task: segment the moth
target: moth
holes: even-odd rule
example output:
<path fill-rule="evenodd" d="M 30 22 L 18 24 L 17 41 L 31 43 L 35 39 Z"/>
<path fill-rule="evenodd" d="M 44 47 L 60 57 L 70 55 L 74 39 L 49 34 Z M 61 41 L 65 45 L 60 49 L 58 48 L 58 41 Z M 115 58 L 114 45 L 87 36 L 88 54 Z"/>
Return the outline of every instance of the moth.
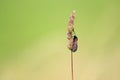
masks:
<path fill-rule="evenodd" d="M 78 47 L 78 38 L 75 34 L 73 37 L 73 42 L 71 50 L 72 52 L 76 52 Z"/>

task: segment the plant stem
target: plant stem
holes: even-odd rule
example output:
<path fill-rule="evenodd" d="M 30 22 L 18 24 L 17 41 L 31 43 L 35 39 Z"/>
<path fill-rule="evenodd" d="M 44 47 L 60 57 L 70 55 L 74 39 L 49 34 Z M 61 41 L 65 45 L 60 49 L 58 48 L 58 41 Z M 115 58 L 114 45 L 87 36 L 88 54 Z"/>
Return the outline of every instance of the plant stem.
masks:
<path fill-rule="evenodd" d="M 72 80 L 74 80 L 74 74 L 73 63 L 73 54 L 71 50 L 71 74 Z"/>

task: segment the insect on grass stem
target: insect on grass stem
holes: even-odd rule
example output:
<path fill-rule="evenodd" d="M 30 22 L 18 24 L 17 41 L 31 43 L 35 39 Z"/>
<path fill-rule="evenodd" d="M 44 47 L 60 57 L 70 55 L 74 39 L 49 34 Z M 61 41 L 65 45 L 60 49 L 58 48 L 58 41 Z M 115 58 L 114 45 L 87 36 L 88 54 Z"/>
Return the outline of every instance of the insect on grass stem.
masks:
<path fill-rule="evenodd" d="M 74 25 L 75 13 L 75 12 L 73 9 L 72 13 L 69 18 L 68 25 L 68 30 L 67 34 L 68 44 L 67 46 L 68 48 L 71 52 L 71 74 L 72 80 L 74 80 L 74 65 L 73 56 L 73 52 L 76 52 L 78 47 L 77 41 L 78 43 L 78 38 L 75 33 L 73 25 Z"/>

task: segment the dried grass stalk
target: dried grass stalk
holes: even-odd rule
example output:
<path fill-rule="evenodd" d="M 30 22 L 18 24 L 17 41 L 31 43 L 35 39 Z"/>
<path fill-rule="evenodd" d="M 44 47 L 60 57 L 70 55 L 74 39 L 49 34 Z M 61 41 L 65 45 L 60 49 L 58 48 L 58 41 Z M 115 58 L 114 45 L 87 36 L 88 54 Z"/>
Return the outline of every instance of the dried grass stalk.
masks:
<path fill-rule="evenodd" d="M 73 53 L 72 52 L 73 52 L 77 51 L 77 47 L 78 47 L 77 43 L 78 39 L 75 33 L 73 25 L 74 25 L 75 13 L 75 12 L 74 10 L 69 18 L 68 27 L 67 40 L 68 38 L 68 45 L 67 46 L 68 48 L 71 52 L 71 73 L 72 80 L 74 80 L 74 75 L 73 64 L 74 66 L 73 61 Z"/>

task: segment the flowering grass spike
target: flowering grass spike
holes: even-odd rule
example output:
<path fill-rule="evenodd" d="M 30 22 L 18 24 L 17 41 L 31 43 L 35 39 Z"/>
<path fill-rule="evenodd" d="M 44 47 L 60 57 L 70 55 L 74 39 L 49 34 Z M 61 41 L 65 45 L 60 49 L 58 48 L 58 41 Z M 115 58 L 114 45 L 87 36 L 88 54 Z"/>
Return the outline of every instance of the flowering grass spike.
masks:
<path fill-rule="evenodd" d="M 75 33 L 73 25 L 74 25 L 75 13 L 75 12 L 74 10 L 69 18 L 68 27 L 67 40 L 68 38 L 68 46 L 67 46 L 69 50 L 73 51 L 71 52 L 76 52 L 78 47 L 77 40 L 78 42 L 78 39 Z"/>

